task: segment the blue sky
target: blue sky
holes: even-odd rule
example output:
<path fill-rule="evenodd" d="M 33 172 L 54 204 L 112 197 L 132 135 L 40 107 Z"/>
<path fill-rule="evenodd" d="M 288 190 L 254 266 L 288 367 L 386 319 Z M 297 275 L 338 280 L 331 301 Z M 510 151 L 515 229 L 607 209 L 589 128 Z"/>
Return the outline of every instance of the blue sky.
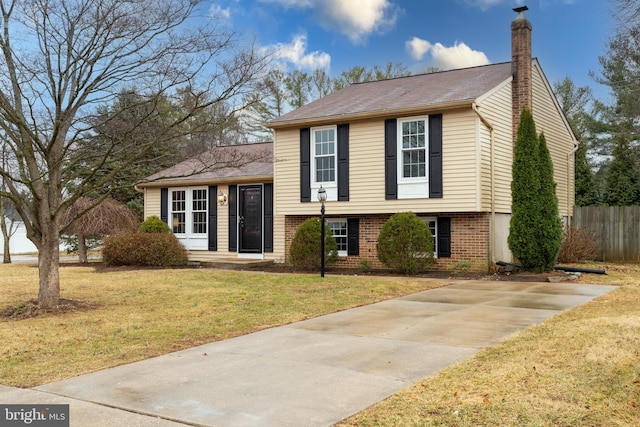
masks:
<path fill-rule="evenodd" d="M 568 76 L 579 86 L 590 86 L 601 100 L 607 94 L 606 88 L 599 87 L 588 74 L 599 71 L 598 55 L 604 55 L 606 43 L 611 34 L 610 2 L 606 0 L 402 0 L 212 0 L 209 9 L 210 14 L 246 37 L 254 36 L 260 47 L 274 53 L 284 68 L 311 71 L 316 68 L 324 68 L 334 77 L 356 65 L 371 67 L 397 61 L 416 74 L 431 66 L 447 69 L 510 61 L 510 24 L 516 15 L 511 8 L 526 4 L 529 8 L 525 15 L 532 24 L 533 55 L 538 58 L 551 84 Z"/>

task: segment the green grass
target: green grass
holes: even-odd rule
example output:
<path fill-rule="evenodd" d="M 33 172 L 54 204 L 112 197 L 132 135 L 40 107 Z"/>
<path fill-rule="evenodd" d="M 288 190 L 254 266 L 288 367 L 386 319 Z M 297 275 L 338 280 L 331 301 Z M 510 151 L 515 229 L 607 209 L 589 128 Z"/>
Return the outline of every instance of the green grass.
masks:
<path fill-rule="evenodd" d="M 186 348 L 204 343 L 228 338 L 329 313 L 439 286 L 444 283 L 422 279 L 327 275 L 323 280 L 316 274 L 272 274 L 223 271 L 211 269 L 141 270 L 114 270 L 99 272 L 90 267 L 65 267 L 61 268 L 61 298 L 93 303 L 98 308 L 14 321 L 0 321 L 0 339 L 3 344 L 0 354 L 0 381 L 6 385 L 29 387 Z M 0 265 L 0 308 L 17 305 L 38 296 L 37 268 L 22 264 Z"/>

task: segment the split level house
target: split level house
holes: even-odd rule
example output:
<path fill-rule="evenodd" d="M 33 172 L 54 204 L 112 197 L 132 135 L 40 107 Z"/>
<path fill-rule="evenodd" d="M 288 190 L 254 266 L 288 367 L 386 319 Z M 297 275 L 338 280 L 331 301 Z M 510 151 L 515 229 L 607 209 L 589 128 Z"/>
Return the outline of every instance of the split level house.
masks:
<path fill-rule="evenodd" d="M 353 84 L 268 122 L 274 134 L 274 143 L 243 146 L 244 150 L 272 150 L 272 161 L 257 162 L 239 168 L 181 178 L 170 178 L 183 164 L 164 172 L 137 186 L 145 193 L 145 216 L 158 215 L 168 222 L 188 249 L 190 260 L 213 261 L 231 257 L 250 257 L 287 263 L 290 244 L 298 226 L 308 218 L 320 216 L 319 188 L 326 189 L 326 219 L 339 246 L 338 267 L 356 268 L 364 258 L 375 268 L 383 268 L 377 259 L 376 242 L 383 224 L 396 212 L 412 211 L 427 223 L 433 234 L 437 269 L 446 269 L 459 262 L 470 263 L 474 271 L 490 271 L 496 261 L 513 261 L 507 243 L 511 213 L 511 181 L 515 139 L 521 111 L 525 106 L 532 112 L 538 133 L 544 132 L 553 162 L 560 215 L 569 221 L 574 201 L 574 152 L 578 144 L 537 59 L 531 57 L 531 25 L 524 15 L 525 8 L 517 8 L 518 15 L 511 25 L 512 61 L 476 67 L 363 83 Z"/>

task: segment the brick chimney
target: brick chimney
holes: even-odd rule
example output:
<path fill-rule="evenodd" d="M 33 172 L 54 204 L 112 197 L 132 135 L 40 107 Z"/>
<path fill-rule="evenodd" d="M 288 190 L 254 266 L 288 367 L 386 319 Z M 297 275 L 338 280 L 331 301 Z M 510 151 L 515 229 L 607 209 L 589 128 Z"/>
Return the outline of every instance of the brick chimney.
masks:
<path fill-rule="evenodd" d="M 520 117 L 522 110 L 525 105 L 531 112 L 532 108 L 532 59 L 531 38 L 532 24 L 525 18 L 524 13 L 528 8 L 526 5 L 512 10 L 518 14 L 511 24 L 512 40 L 512 114 L 513 140 L 515 144 Z"/>

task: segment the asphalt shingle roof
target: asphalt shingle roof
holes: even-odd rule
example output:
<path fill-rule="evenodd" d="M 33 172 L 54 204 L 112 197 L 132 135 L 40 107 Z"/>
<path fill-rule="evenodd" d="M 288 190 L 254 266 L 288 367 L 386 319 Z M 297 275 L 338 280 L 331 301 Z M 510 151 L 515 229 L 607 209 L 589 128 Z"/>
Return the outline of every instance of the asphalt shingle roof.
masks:
<path fill-rule="evenodd" d="M 331 118 L 368 113 L 378 113 L 461 102 L 467 101 L 471 102 L 506 80 L 511 76 L 511 62 L 495 64 L 384 80 L 353 84 L 270 121 L 268 125 L 272 127 L 283 126 L 290 122 L 297 122 L 310 119 Z"/>
<path fill-rule="evenodd" d="M 201 182 L 225 182 L 236 181 L 240 178 L 247 179 L 254 177 L 261 178 L 273 176 L 273 143 L 257 143 L 229 146 L 220 146 L 161 171 L 146 178 L 141 182 L 137 184 L 138 187 L 157 186 L 157 184 Z"/>

